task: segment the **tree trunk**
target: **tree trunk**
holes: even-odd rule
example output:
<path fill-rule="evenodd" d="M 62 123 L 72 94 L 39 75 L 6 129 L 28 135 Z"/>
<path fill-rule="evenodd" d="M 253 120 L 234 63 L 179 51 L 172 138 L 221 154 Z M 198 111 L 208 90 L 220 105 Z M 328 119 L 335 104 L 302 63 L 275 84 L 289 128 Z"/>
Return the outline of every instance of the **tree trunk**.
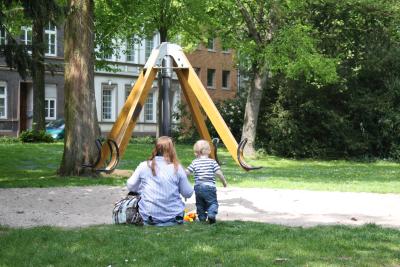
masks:
<path fill-rule="evenodd" d="M 59 172 L 61 176 L 74 175 L 84 175 L 93 174 L 90 169 L 84 169 L 80 166 L 85 163 L 93 163 L 97 155 L 95 140 L 100 134 L 98 125 L 96 107 L 94 89 L 94 60 L 93 53 L 94 49 L 93 22 L 93 11 L 94 5 L 93 0 L 69 0 L 69 7 L 71 11 L 67 18 L 65 25 L 64 44 L 65 68 L 65 83 L 64 87 L 65 93 L 65 127 L 64 152 Z"/>
<path fill-rule="evenodd" d="M 163 27 L 159 29 L 160 37 L 160 43 L 165 42 L 167 42 L 168 38 L 168 30 L 167 28 L 163 28 Z"/>
<path fill-rule="evenodd" d="M 253 69 L 253 74 L 254 74 L 248 94 L 246 103 L 244 121 L 242 136 L 242 140 L 247 137 L 248 141 L 243 154 L 247 156 L 254 156 L 256 151 L 255 150 L 255 141 L 256 133 L 260 104 L 262 96 L 262 91 L 265 86 L 267 78 L 267 74 L 263 74 L 261 70 L 256 65 Z"/>
<path fill-rule="evenodd" d="M 157 127 L 156 136 L 157 138 L 161 136 L 162 134 L 162 86 L 162 76 L 161 71 L 159 71 L 158 76 L 158 89 L 157 108 L 157 113 L 156 111 L 157 117 Z M 159 30 L 160 36 L 160 44 L 163 42 L 167 42 L 168 34 L 168 30 L 165 28 L 161 27 Z"/>
<path fill-rule="evenodd" d="M 44 29 L 45 23 L 43 20 L 46 18 L 38 18 L 33 20 L 32 35 L 32 69 L 33 91 L 33 130 L 45 130 L 45 72 L 44 55 L 45 51 L 44 40 Z"/>

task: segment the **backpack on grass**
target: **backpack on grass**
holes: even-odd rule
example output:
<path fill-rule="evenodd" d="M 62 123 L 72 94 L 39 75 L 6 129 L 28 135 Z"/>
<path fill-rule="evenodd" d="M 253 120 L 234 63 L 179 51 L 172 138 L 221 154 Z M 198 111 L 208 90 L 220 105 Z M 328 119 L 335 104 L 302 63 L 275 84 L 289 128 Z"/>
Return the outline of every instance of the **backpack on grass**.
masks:
<path fill-rule="evenodd" d="M 128 195 L 114 204 L 114 208 L 112 214 L 112 220 L 114 224 L 130 224 L 139 225 L 139 226 L 143 225 L 143 220 L 139 212 L 139 208 L 138 204 L 141 198 L 139 194 L 130 192 Z"/>

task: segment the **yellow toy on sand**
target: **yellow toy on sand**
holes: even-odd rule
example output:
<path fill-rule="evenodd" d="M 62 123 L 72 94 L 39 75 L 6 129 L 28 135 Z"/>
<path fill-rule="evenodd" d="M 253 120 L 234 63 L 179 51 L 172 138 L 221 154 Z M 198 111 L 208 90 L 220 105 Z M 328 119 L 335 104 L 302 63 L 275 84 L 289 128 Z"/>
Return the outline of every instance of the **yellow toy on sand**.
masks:
<path fill-rule="evenodd" d="M 191 222 L 195 221 L 195 220 L 197 216 L 196 212 L 192 211 L 187 213 L 186 213 L 184 217 L 184 221 L 187 222 Z"/>

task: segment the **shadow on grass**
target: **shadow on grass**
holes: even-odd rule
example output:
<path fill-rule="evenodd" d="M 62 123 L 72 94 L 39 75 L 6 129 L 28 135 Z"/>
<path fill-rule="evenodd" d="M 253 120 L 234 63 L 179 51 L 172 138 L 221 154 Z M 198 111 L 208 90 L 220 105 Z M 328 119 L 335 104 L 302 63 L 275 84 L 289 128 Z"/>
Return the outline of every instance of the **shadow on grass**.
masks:
<path fill-rule="evenodd" d="M 342 226 L 305 228 L 280 226 L 248 222 L 222 222 L 212 226 L 198 223 L 174 227 L 159 228 L 155 227 L 101 226 L 77 229 L 64 229 L 45 227 L 29 229 L 18 229 L 0 228 L 1 253 L 0 266 L 23 266 L 27 265 L 40 266 L 48 265 L 63 266 L 120 266 L 124 265 L 149 266 L 270 266 L 278 265 L 291 266 L 395 266 L 400 264 L 400 231 L 391 229 L 383 229 L 374 225 L 369 225 L 355 228 Z"/>
<path fill-rule="evenodd" d="M 379 192 L 386 193 L 391 192 L 400 194 L 400 164 L 388 161 L 362 162 L 339 160 L 324 161 L 320 160 L 293 160 L 270 156 L 265 156 L 255 160 L 247 160 L 249 164 L 256 166 L 264 166 L 261 170 L 246 172 L 235 163 L 226 149 L 219 149 L 219 157 L 223 163 L 222 168 L 230 186 L 261 187 L 321 190 L 354 191 Z M 89 178 L 85 179 L 70 178 L 66 179 L 57 177 L 56 172 L 61 160 L 63 148 L 62 142 L 54 144 L 0 144 L 0 187 L 24 187 L 31 186 L 35 187 L 77 185 L 115 184 L 115 180 L 111 178 L 103 178 L 98 180 Z M 138 164 L 149 157 L 153 146 L 149 144 L 129 144 L 124 156 L 117 168 L 121 169 L 134 170 Z M 189 165 L 194 158 L 191 145 L 177 145 L 177 152 L 184 167 Z M 193 177 L 189 177 L 192 183 Z"/>

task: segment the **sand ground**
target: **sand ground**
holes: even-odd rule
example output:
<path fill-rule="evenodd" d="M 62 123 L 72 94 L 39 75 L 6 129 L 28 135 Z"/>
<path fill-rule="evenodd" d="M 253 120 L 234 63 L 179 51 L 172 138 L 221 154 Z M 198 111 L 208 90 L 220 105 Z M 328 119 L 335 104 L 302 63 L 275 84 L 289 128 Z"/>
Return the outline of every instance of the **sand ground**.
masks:
<path fill-rule="evenodd" d="M 319 225 L 360 225 L 368 223 L 374 223 L 382 226 L 400 229 L 400 194 L 349 193 L 345 192 L 329 192 L 298 190 L 290 190 L 228 187 L 229 188 L 218 188 L 219 212 L 217 220 L 232 220 L 253 221 L 293 226 L 309 227 Z M 5 225 L 13 227 L 30 227 L 46 225 L 65 227 L 82 227 L 101 224 L 112 224 L 111 215 L 113 204 L 127 193 L 126 188 L 111 186 L 92 186 L 86 187 L 34 188 L 0 189 L 0 225 Z M 190 211 L 195 209 L 195 200 L 193 196 L 185 202 Z"/>

